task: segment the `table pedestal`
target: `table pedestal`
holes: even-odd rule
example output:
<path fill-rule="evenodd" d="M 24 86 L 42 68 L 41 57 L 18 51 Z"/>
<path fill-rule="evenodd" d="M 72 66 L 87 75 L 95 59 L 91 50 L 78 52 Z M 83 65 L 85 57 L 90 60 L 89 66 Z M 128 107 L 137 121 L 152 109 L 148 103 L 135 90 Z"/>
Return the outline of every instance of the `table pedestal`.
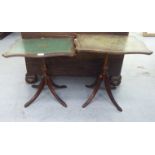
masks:
<path fill-rule="evenodd" d="M 105 54 L 104 61 L 101 73 L 99 75 L 94 83 L 90 85 L 87 85 L 87 87 L 94 87 L 93 91 L 87 100 L 83 105 L 82 107 L 84 108 L 89 105 L 96 95 L 96 94 L 98 91 L 101 85 L 102 81 L 104 81 L 105 89 L 109 97 L 113 104 L 117 109 L 118 111 L 122 112 L 122 108 L 117 104 L 116 100 L 115 100 L 111 91 L 111 88 L 110 81 L 108 73 L 108 69 L 109 55 L 107 54 Z"/>
<path fill-rule="evenodd" d="M 37 90 L 35 94 L 25 105 L 25 107 L 27 107 L 33 103 L 39 96 L 43 89 L 44 89 L 45 85 L 47 85 L 49 89 L 52 94 L 56 99 L 62 106 L 67 107 L 67 105 L 57 94 L 55 90 L 55 86 L 57 88 L 66 88 L 66 86 L 62 85 L 64 86 L 60 86 L 54 83 L 51 76 L 48 75 L 48 70 L 45 58 L 42 58 L 42 67 L 41 65 L 42 73 L 42 77 L 41 81 L 39 85 L 33 85 L 34 88 L 37 88 Z"/>

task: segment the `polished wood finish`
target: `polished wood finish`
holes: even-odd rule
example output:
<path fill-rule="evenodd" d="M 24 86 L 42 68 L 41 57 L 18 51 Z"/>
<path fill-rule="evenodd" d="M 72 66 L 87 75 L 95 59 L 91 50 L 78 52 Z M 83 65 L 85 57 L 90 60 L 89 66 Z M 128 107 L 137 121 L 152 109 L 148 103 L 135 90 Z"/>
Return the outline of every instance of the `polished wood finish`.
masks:
<path fill-rule="evenodd" d="M 95 82 L 95 83 L 92 84 L 91 87 L 94 86 L 94 88 L 91 94 L 87 100 L 82 106 L 84 108 L 90 104 L 96 95 L 96 94 L 98 91 L 101 85 L 102 81 L 104 81 L 105 89 L 109 97 L 113 104 L 117 109 L 118 111 L 122 112 L 122 109 L 118 104 L 114 98 L 112 93 L 111 90 L 110 81 L 108 73 L 108 67 L 109 59 L 109 55 L 107 54 L 106 53 L 103 60 L 103 64 L 101 72 L 98 76 Z"/>
<path fill-rule="evenodd" d="M 45 58 L 41 58 L 42 63 L 41 64 L 42 74 L 42 78 L 40 84 L 36 87 L 34 87 L 38 89 L 37 90 L 35 94 L 25 105 L 25 107 L 27 107 L 33 103 L 39 96 L 43 89 L 44 89 L 45 85 L 47 85 L 51 93 L 55 98 L 62 106 L 67 107 L 67 105 L 57 94 L 55 90 L 55 87 L 64 88 L 66 87 L 64 86 L 59 86 L 55 84 L 54 83 L 52 80 L 51 76 L 48 75 L 48 70 Z"/>

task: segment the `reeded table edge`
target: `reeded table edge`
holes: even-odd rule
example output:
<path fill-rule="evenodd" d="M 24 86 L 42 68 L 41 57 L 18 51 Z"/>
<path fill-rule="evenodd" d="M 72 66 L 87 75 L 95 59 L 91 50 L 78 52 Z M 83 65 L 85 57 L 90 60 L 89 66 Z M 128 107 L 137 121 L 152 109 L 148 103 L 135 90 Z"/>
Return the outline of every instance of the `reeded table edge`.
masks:
<path fill-rule="evenodd" d="M 145 52 L 134 51 L 130 52 L 131 51 L 126 52 L 118 51 L 110 51 L 110 53 L 107 49 L 107 52 L 105 49 L 105 52 L 101 50 L 97 50 L 93 49 L 95 50 L 81 49 L 83 50 L 76 48 L 77 53 L 85 52 L 86 53 L 92 53 L 103 54 L 118 55 L 124 55 L 129 54 L 127 55 L 132 54 L 140 54 L 149 55 L 153 54 L 153 51 Z"/>
<path fill-rule="evenodd" d="M 69 54 L 63 53 L 63 52 L 58 54 L 58 53 L 47 54 L 43 55 L 39 55 L 33 54 L 35 55 L 31 54 L 25 54 L 27 55 L 23 54 L 14 54 L 8 55 L 4 53 L 4 54 L 1 55 L 6 58 L 13 57 L 18 57 L 33 58 L 41 58 L 56 57 L 67 56 L 71 57 L 75 56 L 75 52 L 73 51 Z"/>

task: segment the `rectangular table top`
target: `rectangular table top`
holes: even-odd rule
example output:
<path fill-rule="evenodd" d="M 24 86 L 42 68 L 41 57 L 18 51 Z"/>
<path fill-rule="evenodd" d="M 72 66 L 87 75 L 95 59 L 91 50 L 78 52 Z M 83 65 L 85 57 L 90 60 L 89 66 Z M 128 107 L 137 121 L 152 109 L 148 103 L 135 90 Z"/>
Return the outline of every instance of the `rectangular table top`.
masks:
<path fill-rule="evenodd" d="M 4 57 L 18 56 L 29 57 L 44 57 L 61 56 L 73 56 L 74 54 L 74 42 L 73 38 L 69 37 L 63 37 L 65 38 L 60 37 L 62 38 L 55 38 L 31 39 L 23 39 L 17 40 L 17 41 L 8 51 L 3 54 Z"/>
<path fill-rule="evenodd" d="M 76 46 L 76 50 L 79 52 L 90 52 L 100 53 L 119 54 L 152 54 L 152 52 L 147 48 L 142 40 L 142 37 L 141 37 L 137 35 L 132 35 L 126 36 L 122 35 L 104 34 L 99 35 L 87 34 L 79 34 L 76 39 L 75 42 Z"/>

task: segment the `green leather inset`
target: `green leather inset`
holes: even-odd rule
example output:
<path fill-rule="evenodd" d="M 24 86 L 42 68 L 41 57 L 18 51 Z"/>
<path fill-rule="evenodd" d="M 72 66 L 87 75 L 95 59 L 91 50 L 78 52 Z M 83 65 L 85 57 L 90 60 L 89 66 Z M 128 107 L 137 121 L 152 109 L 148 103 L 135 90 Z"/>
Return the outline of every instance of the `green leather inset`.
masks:
<path fill-rule="evenodd" d="M 64 38 L 56 38 L 32 39 L 25 39 L 19 40 L 11 47 L 9 51 L 4 54 L 5 57 L 14 56 L 18 56 L 33 57 L 50 56 L 54 56 L 69 55 L 73 55 L 74 51 L 74 49 L 73 38 L 66 37 Z"/>

